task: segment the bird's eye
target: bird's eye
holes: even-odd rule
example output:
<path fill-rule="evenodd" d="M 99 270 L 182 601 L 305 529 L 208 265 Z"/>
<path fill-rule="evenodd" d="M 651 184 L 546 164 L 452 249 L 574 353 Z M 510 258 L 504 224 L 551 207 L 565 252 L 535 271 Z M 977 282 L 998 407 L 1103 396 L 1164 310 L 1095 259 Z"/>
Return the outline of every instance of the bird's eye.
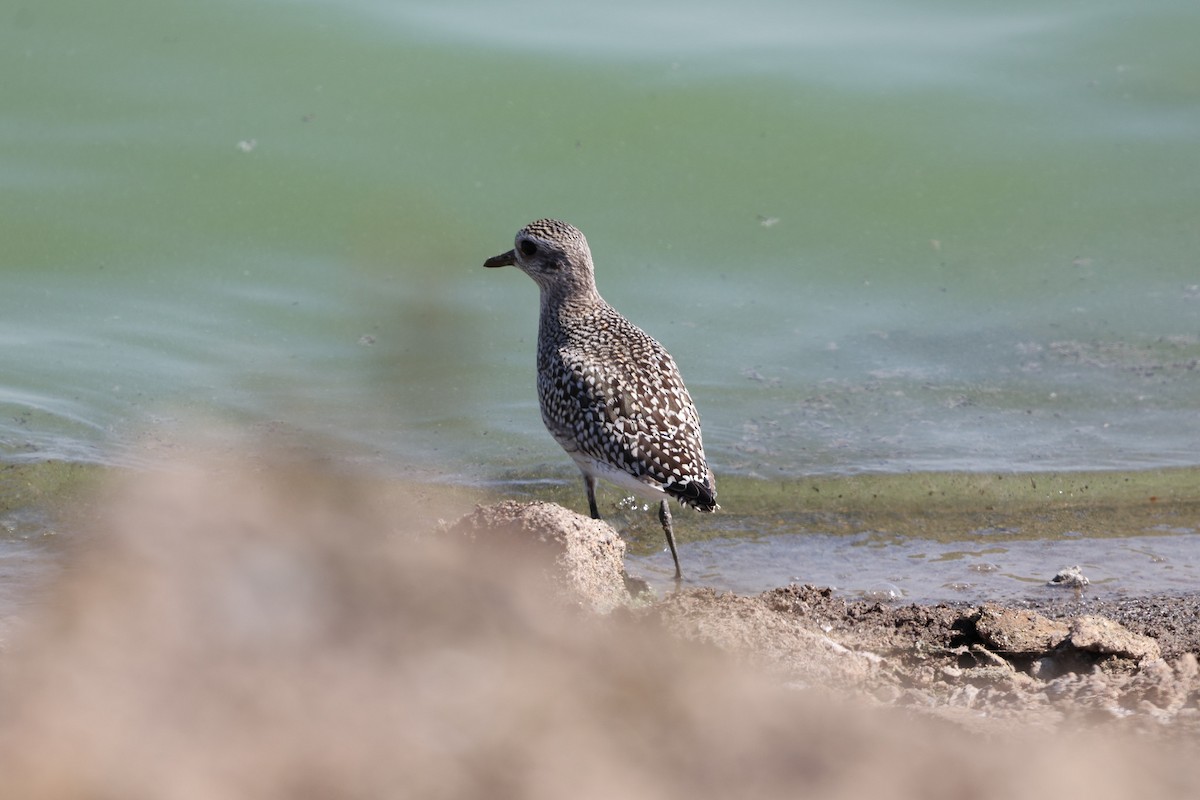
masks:
<path fill-rule="evenodd" d="M 518 246 L 522 255 L 526 257 L 531 257 L 538 252 L 538 248 L 537 244 L 529 240 L 522 240 Z"/>

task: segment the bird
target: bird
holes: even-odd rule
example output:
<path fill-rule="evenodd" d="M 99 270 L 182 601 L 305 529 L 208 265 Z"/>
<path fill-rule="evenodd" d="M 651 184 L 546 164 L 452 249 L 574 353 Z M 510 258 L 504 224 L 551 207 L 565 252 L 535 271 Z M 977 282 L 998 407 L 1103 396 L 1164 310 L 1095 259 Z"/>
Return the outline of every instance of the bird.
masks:
<path fill-rule="evenodd" d="M 581 469 L 592 519 L 601 519 L 594 492 L 598 477 L 659 504 L 658 514 L 674 563 L 676 584 L 682 579 L 668 499 L 702 512 L 718 511 L 715 477 L 704 454 L 699 415 L 673 358 L 660 343 L 624 317 L 601 297 L 596 287 L 593 260 L 587 240 L 579 229 L 561 220 L 545 218 L 529 223 L 516 233 L 513 249 L 484 261 L 485 268 L 516 266 L 534 280 L 541 292 L 537 352 L 537 387 L 542 419 L 551 435 Z"/>

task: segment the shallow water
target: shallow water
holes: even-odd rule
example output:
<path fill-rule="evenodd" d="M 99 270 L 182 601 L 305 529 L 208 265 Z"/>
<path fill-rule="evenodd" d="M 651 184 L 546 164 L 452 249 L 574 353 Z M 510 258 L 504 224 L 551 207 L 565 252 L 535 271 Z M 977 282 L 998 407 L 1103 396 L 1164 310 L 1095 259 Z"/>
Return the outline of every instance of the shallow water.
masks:
<path fill-rule="evenodd" d="M 539 215 L 563 216 L 588 233 L 605 297 L 674 352 L 704 417 L 707 450 L 721 478 L 776 480 L 849 473 L 1129 470 L 1200 465 L 1200 162 L 1194 155 L 1200 128 L 1200 7 L 1181 0 L 1132 9 L 1116 1 L 1050 8 L 1040 4 L 869 3 L 623 4 L 598 8 L 546 3 L 213 2 L 193 6 L 121 0 L 103 6 L 70 0 L 0 11 L 1 120 L 0 458 L 7 462 L 78 461 L 115 465 L 137 462 L 137 442 L 172 442 L 198 417 L 246 423 L 275 437 L 317 435 L 329 449 L 379 472 L 469 486 L 570 479 L 561 453 L 541 428 L 532 383 L 536 288 L 516 271 L 483 271 L 482 259 L 508 248 L 514 230 Z M 758 539 L 731 540 L 761 562 L 712 581 L 740 587 L 806 542 L 758 519 Z M 697 537 L 724 530 L 708 518 L 697 522 Z"/>
<path fill-rule="evenodd" d="M 1179 528 L 1162 535 L 1092 539 L 1074 535 L 1063 538 L 990 542 L 976 530 L 971 542 L 946 543 L 876 534 L 839 535 L 816 533 L 702 541 L 683 546 L 680 557 L 689 568 L 684 586 L 711 586 L 749 595 L 794 583 L 833 587 L 846 596 L 889 602 L 920 603 L 959 602 L 971 604 L 1071 597 L 1106 598 L 1195 592 L 1200 583 L 1196 528 Z M 674 587 L 670 556 L 629 556 L 629 570 L 647 579 L 661 593 Z M 1051 582 L 1059 570 L 1077 566 L 1089 582 L 1081 589 Z"/>

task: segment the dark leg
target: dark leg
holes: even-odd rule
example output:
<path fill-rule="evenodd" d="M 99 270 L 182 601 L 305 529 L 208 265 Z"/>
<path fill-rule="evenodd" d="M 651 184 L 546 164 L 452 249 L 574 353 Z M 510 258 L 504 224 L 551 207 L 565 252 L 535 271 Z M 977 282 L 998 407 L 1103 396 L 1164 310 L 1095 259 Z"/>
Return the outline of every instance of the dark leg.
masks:
<path fill-rule="evenodd" d="M 584 480 L 587 493 L 590 514 L 592 519 L 601 519 L 598 509 L 595 497 L 595 478 L 584 473 Z"/>
<path fill-rule="evenodd" d="M 660 505 L 659 516 L 675 566 L 675 579 L 677 583 L 681 581 L 682 576 L 672 527 L 672 518 L 667 499 L 663 499 Z"/>

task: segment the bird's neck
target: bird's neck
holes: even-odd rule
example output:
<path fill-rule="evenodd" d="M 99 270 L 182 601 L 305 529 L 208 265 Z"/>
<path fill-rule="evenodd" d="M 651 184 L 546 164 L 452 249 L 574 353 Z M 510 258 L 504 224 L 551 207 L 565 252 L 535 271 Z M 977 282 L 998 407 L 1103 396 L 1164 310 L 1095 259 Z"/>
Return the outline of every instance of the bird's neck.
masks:
<path fill-rule="evenodd" d="M 590 320 L 603 312 L 607 305 L 593 286 L 591 292 L 578 292 L 565 294 L 542 291 L 539 324 L 539 351 L 543 354 L 556 347 L 575 340 L 581 328 L 587 328 Z"/>
<path fill-rule="evenodd" d="M 605 304 L 592 281 L 580 284 L 556 284 L 552 286 L 542 286 L 540 293 L 541 313 L 544 320 L 547 315 L 558 316 L 566 314 L 580 314 Z"/>

